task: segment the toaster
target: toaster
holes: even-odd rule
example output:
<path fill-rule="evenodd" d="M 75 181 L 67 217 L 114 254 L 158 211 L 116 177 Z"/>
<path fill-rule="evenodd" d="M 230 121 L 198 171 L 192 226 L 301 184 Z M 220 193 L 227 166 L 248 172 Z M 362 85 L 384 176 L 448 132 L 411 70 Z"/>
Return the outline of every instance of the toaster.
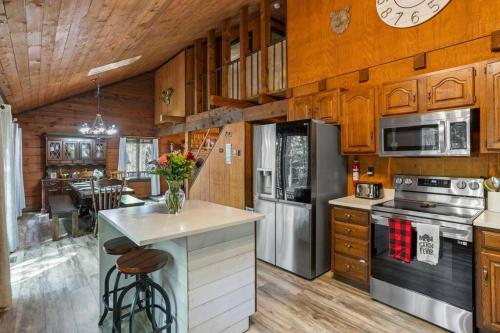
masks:
<path fill-rule="evenodd" d="M 355 197 L 359 198 L 370 199 L 379 199 L 383 197 L 383 194 L 382 183 L 372 182 L 357 182 L 355 188 Z"/>

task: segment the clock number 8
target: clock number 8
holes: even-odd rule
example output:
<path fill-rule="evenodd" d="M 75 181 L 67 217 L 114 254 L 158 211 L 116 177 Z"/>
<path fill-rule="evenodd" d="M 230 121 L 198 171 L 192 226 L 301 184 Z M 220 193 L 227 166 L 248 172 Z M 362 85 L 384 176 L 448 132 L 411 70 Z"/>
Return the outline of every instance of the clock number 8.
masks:
<path fill-rule="evenodd" d="M 385 18 L 392 12 L 392 8 L 390 7 L 388 8 L 384 11 L 381 13 L 381 17 L 384 18 Z"/>

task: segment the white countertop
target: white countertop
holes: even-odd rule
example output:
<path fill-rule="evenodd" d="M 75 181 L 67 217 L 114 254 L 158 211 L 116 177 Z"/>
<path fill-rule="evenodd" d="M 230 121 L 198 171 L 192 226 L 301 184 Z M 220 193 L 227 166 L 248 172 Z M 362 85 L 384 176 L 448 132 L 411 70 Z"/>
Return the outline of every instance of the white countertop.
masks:
<path fill-rule="evenodd" d="M 263 219 L 265 215 L 199 200 L 187 200 L 181 212 L 177 215 L 167 214 L 165 204 L 161 203 L 136 207 L 123 208 L 100 211 L 99 216 L 104 222 L 108 222 L 124 235 L 139 245 L 148 245 L 166 240 L 179 238 L 193 235 L 259 220 Z"/>
<path fill-rule="evenodd" d="M 473 225 L 477 227 L 496 229 L 500 230 L 500 213 L 487 210 L 486 210 L 474 220 Z"/>
<path fill-rule="evenodd" d="M 329 201 L 329 204 L 334 205 L 367 210 L 371 210 L 371 207 L 378 204 L 388 201 L 393 200 L 394 196 L 394 189 L 384 189 L 384 196 L 382 199 L 378 199 L 374 200 L 357 198 L 353 195 L 345 197 L 334 199 Z"/>

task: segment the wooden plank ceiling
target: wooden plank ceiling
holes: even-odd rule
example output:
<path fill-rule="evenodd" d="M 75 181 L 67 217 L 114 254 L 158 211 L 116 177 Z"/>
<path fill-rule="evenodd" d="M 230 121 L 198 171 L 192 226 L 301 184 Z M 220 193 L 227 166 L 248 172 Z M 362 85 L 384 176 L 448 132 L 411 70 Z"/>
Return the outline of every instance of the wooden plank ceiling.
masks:
<path fill-rule="evenodd" d="M 94 89 L 94 84 L 86 74 L 91 68 L 140 55 L 141 59 L 132 65 L 103 74 L 100 80 L 105 84 L 122 80 L 154 69 L 196 39 L 206 36 L 207 31 L 218 26 L 223 19 L 237 15 L 239 8 L 245 4 L 255 5 L 259 0 L 61 0 L 4 0 L 0 5 L 0 89 L 16 113 L 55 101 L 75 94 Z"/>

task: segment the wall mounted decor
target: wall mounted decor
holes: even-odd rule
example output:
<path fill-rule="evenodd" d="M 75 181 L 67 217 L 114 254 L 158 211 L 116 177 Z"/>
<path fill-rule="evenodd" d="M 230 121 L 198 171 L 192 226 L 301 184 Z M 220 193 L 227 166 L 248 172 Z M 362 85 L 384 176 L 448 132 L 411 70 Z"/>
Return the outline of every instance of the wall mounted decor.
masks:
<path fill-rule="evenodd" d="M 330 16 L 331 18 L 331 30 L 339 35 L 343 34 L 346 30 L 350 22 L 350 6 L 346 5 L 343 9 L 336 11 L 331 12 Z"/>

